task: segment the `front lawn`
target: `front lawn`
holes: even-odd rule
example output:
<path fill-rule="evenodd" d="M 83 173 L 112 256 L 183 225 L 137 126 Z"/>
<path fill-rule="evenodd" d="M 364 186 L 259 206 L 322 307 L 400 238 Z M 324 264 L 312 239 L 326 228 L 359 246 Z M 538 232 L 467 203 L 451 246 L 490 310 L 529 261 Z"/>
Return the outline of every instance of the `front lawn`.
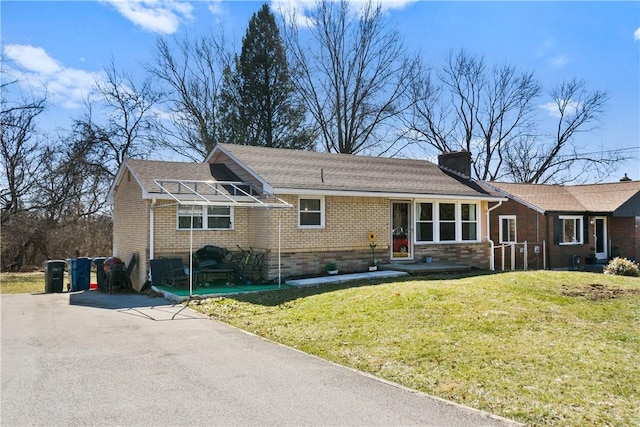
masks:
<path fill-rule="evenodd" d="M 361 284 L 280 291 L 203 301 L 193 306 L 210 316 L 270 339 L 424 392 L 532 425 L 640 425 L 640 279 L 590 273 L 538 271 L 487 275 L 454 279 L 412 279 L 371 285 Z"/>
<path fill-rule="evenodd" d="M 41 270 L 40 272 L 24 273 L 0 273 L 0 294 L 32 293 L 41 293 L 45 291 L 45 281 L 44 274 Z"/>

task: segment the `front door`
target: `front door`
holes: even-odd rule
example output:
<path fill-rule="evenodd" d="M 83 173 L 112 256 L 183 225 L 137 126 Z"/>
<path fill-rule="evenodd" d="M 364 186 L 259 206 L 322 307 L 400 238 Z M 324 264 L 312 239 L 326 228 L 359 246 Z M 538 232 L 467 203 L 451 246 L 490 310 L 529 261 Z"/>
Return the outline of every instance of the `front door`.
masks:
<path fill-rule="evenodd" d="M 392 243 L 391 252 L 391 259 L 413 259 L 411 239 L 411 208 L 412 204 L 409 202 L 392 202 L 391 207 L 391 239 Z"/>
<path fill-rule="evenodd" d="M 606 217 L 595 217 L 594 220 L 594 236 L 596 252 L 596 256 L 597 260 L 607 260 L 608 256 L 607 245 L 607 240 Z"/>

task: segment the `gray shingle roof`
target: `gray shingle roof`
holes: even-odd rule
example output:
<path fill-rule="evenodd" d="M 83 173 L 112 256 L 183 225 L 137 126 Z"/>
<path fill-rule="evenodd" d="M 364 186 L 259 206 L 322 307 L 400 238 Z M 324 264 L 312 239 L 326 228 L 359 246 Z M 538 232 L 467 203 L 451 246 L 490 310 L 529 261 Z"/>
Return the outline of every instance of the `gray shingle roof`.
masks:
<path fill-rule="evenodd" d="M 376 157 L 279 149 L 230 144 L 218 144 L 221 150 L 228 153 L 245 165 L 276 189 L 288 189 L 369 192 L 469 196 L 497 196 L 496 192 L 488 192 L 470 181 L 447 173 L 431 162 L 420 160 Z"/>
<path fill-rule="evenodd" d="M 568 212 L 615 212 L 640 194 L 640 181 L 565 186 L 559 185 L 527 184 L 505 183 L 492 182 L 489 184 L 509 194 L 538 208 L 543 211 Z"/>
<path fill-rule="evenodd" d="M 493 189 L 488 190 L 469 180 L 444 171 L 431 162 L 420 160 L 389 158 L 324 153 L 229 144 L 218 144 L 219 153 L 225 153 L 258 176 L 276 190 L 298 190 L 354 192 L 418 195 L 450 196 L 455 197 L 459 196 L 483 198 L 498 198 L 503 197 Z M 173 179 L 178 180 L 211 180 L 212 176 L 209 163 L 193 163 L 127 159 L 126 165 L 147 193 L 156 193 L 160 190 L 153 180 Z M 223 156 L 217 156 L 215 148 L 209 158 L 210 163 L 217 162 Z"/>
<path fill-rule="evenodd" d="M 156 193 L 160 192 L 160 188 L 154 183 L 153 179 L 164 180 L 196 180 L 203 181 L 212 179 L 212 176 L 209 164 L 205 163 L 172 162 L 166 161 L 144 160 L 134 159 L 126 159 L 125 162 L 131 172 L 144 190 L 150 193 Z"/>

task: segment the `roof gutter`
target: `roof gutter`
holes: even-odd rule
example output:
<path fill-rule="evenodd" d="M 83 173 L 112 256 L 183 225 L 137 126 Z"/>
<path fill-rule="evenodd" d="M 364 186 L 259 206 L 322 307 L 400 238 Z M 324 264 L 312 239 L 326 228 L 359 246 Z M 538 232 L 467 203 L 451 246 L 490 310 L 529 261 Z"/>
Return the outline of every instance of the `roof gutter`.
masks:
<path fill-rule="evenodd" d="M 283 195 L 307 195 L 330 196 L 372 197 L 378 197 L 394 199 L 405 199 L 409 198 L 418 199 L 431 199 L 454 200 L 484 200 L 492 202 L 504 201 L 506 198 L 502 196 L 470 195 L 442 194 L 416 193 L 388 192 L 365 191 L 335 190 L 310 189 L 300 188 L 289 188 L 273 187 L 274 194 Z"/>

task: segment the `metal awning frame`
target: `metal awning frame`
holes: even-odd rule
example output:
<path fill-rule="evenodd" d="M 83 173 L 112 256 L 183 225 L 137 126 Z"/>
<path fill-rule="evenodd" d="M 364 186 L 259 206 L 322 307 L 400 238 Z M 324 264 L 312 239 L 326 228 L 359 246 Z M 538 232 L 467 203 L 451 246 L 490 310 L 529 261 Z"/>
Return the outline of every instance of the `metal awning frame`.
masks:
<path fill-rule="evenodd" d="M 294 206 L 272 194 L 268 194 L 261 189 L 249 183 L 229 181 L 216 181 L 212 180 L 206 181 L 189 180 L 153 179 L 154 183 L 160 187 L 162 194 L 166 194 L 176 201 L 176 205 L 187 206 L 192 206 L 190 234 L 189 281 L 189 298 L 193 297 L 193 227 L 194 211 L 193 206 L 218 206 L 262 208 L 290 208 Z M 281 278 L 280 268 L 281 264 L 281 215 L 278 215 L 278 283 L 280 286 Z M 153 217 L 150 218 L 151 235 L 153 235 Z M 150 215 L 154 214 L 151 209 Z M 242 189 L 246 187 L 249 191 Z"/>
<path fill-rule="evenodd" d="M 277 208 L 289 208 L 293 206 L 272 194 L 268 194 L 258 187 L 248 183 L 229 181 L 210 181 L 154 179 L 154 183 L 161 189 L 161 193 L 169 196 L 181 205 L 200 205 L 223 206 Z"/>

